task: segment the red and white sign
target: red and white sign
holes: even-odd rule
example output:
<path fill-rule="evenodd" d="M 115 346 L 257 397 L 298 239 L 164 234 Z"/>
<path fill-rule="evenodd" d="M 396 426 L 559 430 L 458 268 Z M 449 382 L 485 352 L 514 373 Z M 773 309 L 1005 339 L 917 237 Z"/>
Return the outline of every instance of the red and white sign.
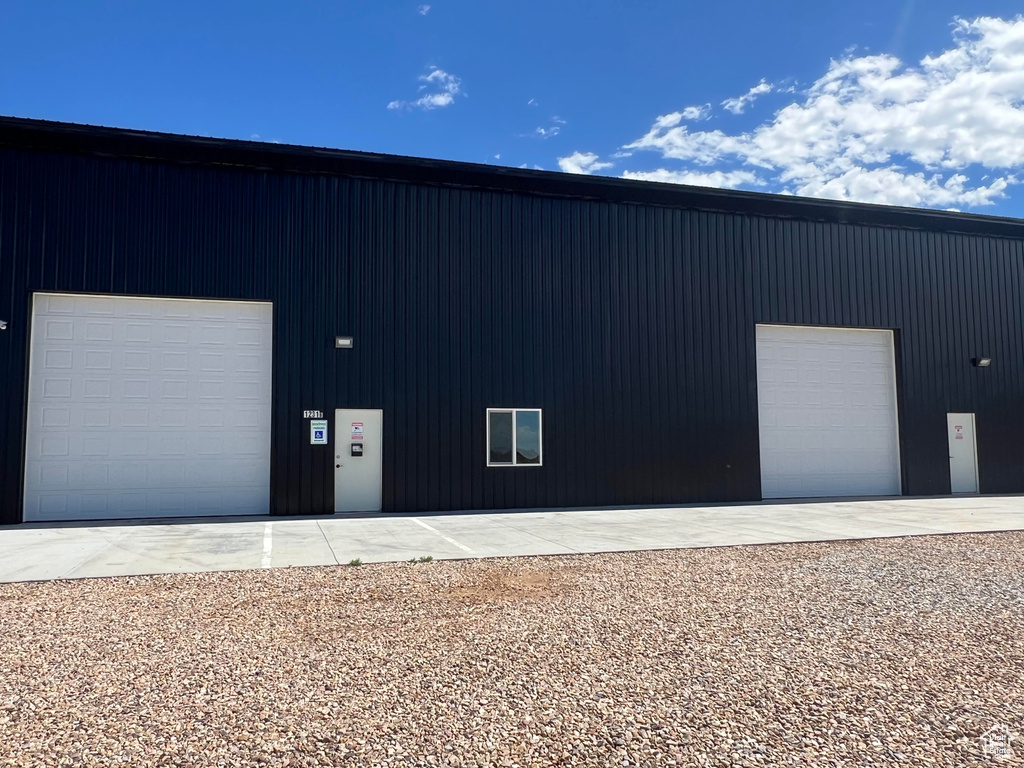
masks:
<path fill-rule="evenodd" d="M 353 434 L 350 438 L 354 441 L 358 441 L 363 440 L 363 435 L 361 434 Z"/>
<path fill-rule="evenodd" d="M 361 422 L 352 422 L 351 425 L 351 429 L 352 435 L 363 435 L 363 430 L 364 424 Z"/>
<path fill-rule="evenodd" d="M 964 438 L 962 433 L 963 429 L 962 425 L 958 425 L 954 427 L 955 431 L 955 439 L 960 440 Z"/>

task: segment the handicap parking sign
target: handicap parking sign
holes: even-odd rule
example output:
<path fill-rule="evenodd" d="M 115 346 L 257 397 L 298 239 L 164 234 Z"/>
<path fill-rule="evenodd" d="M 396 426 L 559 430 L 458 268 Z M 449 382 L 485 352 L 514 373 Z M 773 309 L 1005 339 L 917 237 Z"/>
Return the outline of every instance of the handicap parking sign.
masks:
<path fill-rule="evenodd" d="M 311 434 L 310 441 L 311 445 L 327 445 L 327 420 L 313 420 L 311 423 Z"/>

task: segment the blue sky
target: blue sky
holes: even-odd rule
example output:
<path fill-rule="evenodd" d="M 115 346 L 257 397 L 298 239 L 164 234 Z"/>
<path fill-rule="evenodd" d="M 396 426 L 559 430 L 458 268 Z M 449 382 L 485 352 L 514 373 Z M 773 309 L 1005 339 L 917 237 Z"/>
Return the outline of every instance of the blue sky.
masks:
<path fill-rule="evenodd" d="M 0 114 L 203 135 L 271 141 L 927 207 L 1024 217 L 1024 24 L 1017 4 L 1000 0 L 863 0 L 859 3 L 613 0 L 501 3 L 461 0 L 326 2 L 90 2 L 0 1 Z"/>

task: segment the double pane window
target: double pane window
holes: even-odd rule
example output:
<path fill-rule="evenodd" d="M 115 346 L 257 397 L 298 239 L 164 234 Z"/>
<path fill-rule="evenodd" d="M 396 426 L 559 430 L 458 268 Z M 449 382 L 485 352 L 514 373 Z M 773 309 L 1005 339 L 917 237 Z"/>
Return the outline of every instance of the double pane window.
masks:
<path fill-rule="evenodd" d="M 539 466 L 542 462 L 541 410 L 537 409 L 488 409 L 487 414 L 487 437 L 488 451 L 487 460 L 488 466 Z"/>

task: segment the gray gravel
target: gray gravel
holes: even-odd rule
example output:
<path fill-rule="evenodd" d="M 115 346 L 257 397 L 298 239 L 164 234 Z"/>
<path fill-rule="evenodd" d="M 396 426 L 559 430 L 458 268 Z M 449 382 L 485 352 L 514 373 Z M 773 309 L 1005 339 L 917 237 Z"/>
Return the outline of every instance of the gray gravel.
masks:
<path fill-rule="evenodd" d="M 1012 765 L 1024 754 L 1024 533 L 1010 533 L 605 555 L 280 570 L 0 585 L 0 765 L 347 766 L 543 766 L 721 766 Z M 1020 735 L 1015 759 L 994 763 L 982 756 L 979 735 L 998 722 Z"/>

